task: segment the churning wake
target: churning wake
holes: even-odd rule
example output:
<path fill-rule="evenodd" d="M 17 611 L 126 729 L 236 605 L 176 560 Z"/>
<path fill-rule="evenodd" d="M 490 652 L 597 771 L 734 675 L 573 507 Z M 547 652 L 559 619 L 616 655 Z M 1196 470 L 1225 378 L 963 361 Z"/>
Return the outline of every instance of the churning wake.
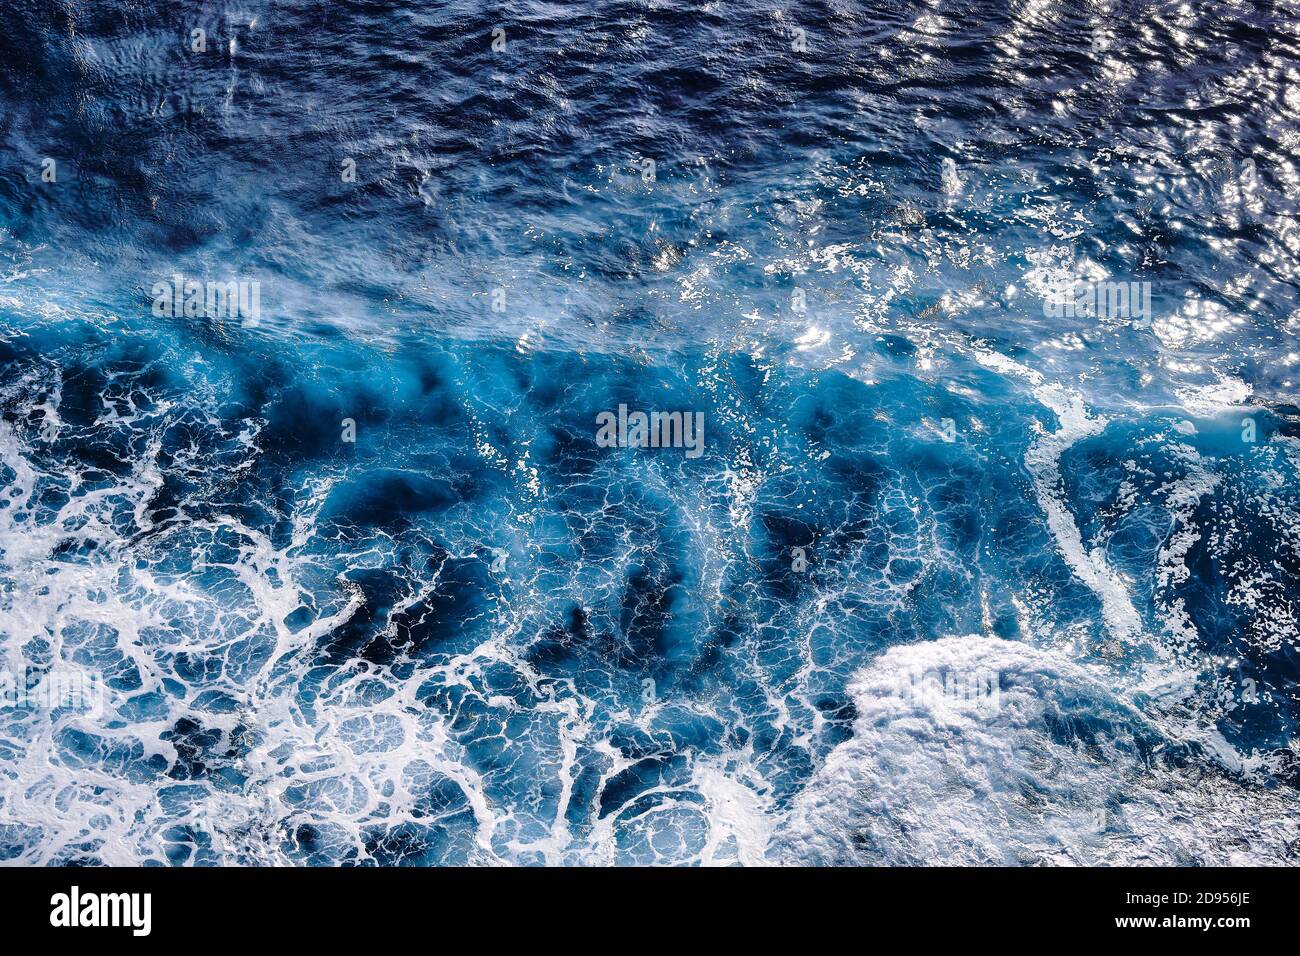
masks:
<path fill-rule="evenodd" d="M 0 859 L 11 864 L 1295 864 L 1300 857 L 1296 720 L 1300 710 L 1300 266 L 1300 12 L 1293 3 L 885 3 L 877 8 L 601 2 L 578 11 L 522 2 L 488 18 L 472 4 L 204 3 L 192 14 L 162 4 L 23 1 L 0 12 L 0 770 Z"/>

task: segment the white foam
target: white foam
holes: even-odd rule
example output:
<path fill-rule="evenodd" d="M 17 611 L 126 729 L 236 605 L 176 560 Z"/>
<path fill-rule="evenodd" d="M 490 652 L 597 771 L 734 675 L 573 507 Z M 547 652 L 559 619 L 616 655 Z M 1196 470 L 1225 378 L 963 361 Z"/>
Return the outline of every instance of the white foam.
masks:
<path fill-rule="evenodd" d="M 1160 749 L 1159 735 L 1141 713 L 1116 698 L 1088 670 L 1057 655 L 995 638 L 968 636 L 890 649 L 860 674 L 849 688 L 858 712 L 853 737 L 837 747 L 793 807 L 773 841 L 774 859 L 799 864 L 993 864 L 1282 863 L 1300 814 L 1292 802 L 1228 779 L 1145 756 Z M 944 696 L 910 694 L 908 675 L 919 669 L 957 673 L 994 672 L 1001 683 L 998 708 L 968 707 Z M 1236 837 L 1250 832 L 1246 847 Z"/>
<path fill-rule="evenodd" d="M 1100 599 L 1105 622 L 1114 636 L 1122 640 L 1131 640 L 1141 634 L 1142 624 L 1124 581 L 1110 566 L 1102 549 L 1088 550 L 1065 498 L 1060 469 L 1060 457 L 1076 442 L 1101 433 L 1107 425 L 1106 418 L 1089 414 L 1081 395 L 1055 383 L 1045 383 L 1041 374 L 999 353 L 978 350 L 973 353 L 979 363 L 1002 373 L 1019 376 L 1031 383 L 1033 396 L 1057 416 L 1058 428 L 1037 438 L 1026 452 L 1025 464 L 1033 479 L 1035 494 L 1059 552 L 1074 572 Z"/>
<path fill-rule="evenodd" d="M 1230 410 L 1234 411 L 1246 407 L 1252 394 L 1252 387 L 1247 383 L 1228 376 L 1220 376 L 1214 383 L 1193 387 L 1186 387 L 1175 389 L 1175 393 L 1188 411 L 1198 415 L 1208 416 Z"/>

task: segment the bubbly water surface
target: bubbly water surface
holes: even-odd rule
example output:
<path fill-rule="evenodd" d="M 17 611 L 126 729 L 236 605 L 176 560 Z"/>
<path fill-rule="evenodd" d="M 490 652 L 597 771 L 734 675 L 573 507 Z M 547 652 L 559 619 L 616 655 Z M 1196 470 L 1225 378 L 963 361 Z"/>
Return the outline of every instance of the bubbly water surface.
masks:
<path fill-rule="evenodd" d="M 1300 639 L 1300 10 L 1294 2 L 643 2 L 224 2 L 6 0 L 0 11 L 0 652 L 12 685 L 77 677 L 96 699 L 0 708 L 0 857 L 12 864 L 1293 863 L 1300 859 L 1296 726 Z M 703 451 L 598 446 L 596 416 L 619 409 L 704 413 Z M 154 288 L 172 277 L 259 283 L 260 322 L 157 312 Z M 1149 314 L 1060 308 L 1075 280 L 1149 284 Z"/>

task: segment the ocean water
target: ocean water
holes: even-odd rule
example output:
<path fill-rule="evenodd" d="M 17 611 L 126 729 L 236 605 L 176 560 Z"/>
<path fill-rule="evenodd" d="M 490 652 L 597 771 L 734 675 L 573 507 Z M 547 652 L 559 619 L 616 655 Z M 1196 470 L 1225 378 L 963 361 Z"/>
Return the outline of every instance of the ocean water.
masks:
<path fill-rule="evenodd" d="M 1290 864 L 1300 862 L 1300 582 L 1300 6 L 1293 2 L 676 2 L 204 2 L 6 0 L 0 10 L 0 653 L 0 860 L 12 865 L 885 864 Z M 698 447 L 607 447 L 596 420 L 618 409 L 703 414 Z M 242 310 L 172 307 L 186 283 L 246 283 Z"/>

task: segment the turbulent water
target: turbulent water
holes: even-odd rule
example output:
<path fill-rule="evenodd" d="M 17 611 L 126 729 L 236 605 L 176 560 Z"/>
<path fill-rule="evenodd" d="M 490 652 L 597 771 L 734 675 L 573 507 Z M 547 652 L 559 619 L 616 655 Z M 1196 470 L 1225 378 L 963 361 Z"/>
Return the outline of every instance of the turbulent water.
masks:
<path fill-rule="evenodd" d="M 0 640 L 7 693 L 0 714 L 0 858 L 11 864 L 225 864 L 1292 863 L 1300 862 L 1300 407 L 1300 6 L 1293 2 L 678 2 L 502 3 L 6 0 L 0 10 Z M 607 447 L 596 420 L 619 409 L 703 414 L 699 447 Z M 172 276 L 257 289 L 256 316 L 171 307 Z M 1129 308 L 1072 308 L 1083 281 L 1123 284 Z"/>

